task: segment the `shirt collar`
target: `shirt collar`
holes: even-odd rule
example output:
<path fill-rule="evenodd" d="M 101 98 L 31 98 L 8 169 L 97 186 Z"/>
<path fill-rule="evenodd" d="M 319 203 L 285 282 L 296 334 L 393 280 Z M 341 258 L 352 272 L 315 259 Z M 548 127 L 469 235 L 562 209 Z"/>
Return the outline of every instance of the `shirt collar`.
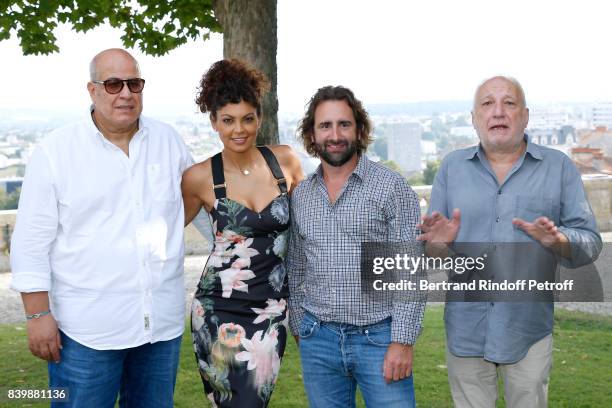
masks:
<path fill-rule="evenodd" d="M 366 176 L 370 161 L 365 154 L 358 155 L 358 161 L 356 166 L 351 175 L 356 175 L 358 179 L 362 181 Z M 317 177 L 323 180 L 323 173 L 322 166 L 320 163 L 315 172 L 314 172 L 308 177 L 311 179 Z"/>
<path fill-rule="evenodd" d="M 529 153 L 534 159 L 538 160 L 542 160 L 543 158 L 542 152 L 540 146 L 531 142 L 531 138 L 526 134 L 525 135 L 525 139 L 527 143 L 526 153 Z"/>
<path fill-rule="evenodd" d="M 530 156 L 537 160 L 542 160 L 543 156 L 541 150 L 539 146 L 531 142 L 530 137 L 526 134 L 524 134 L 524 140 L 527 142 L 526 153 L 530 154 Z M 473 159 L 480 154 L 484 157 L 484 152 L 480 143 L 477 145 L 466 149 L 464 159 L 469 160 Z"/>
<path fill-rule="evenodd" d="M 466 149 L 465 152 L 464 159 L 466 160 L 470 160 L 476 157 L 480 149 L 480 144 L 473 146 Z"/>
<path fill-rule="evenodd" d="M 94 135 L 99 138 L 102 143 L 112 143 L 107 139 L 104 136 L 99 130 L 93 120 L 92 114 L 94 110 L 93 103 L 89 108 L 87 116 L 85 121 L 87 129 L 91 130 Z M 138 131 L 134 135 L 132 139 L 143 138 L 147 136 L 149 132 L 149 122 L 146 118 L 141 115 L 139 118 Z"/>
<path fill-rule="evenodd" d="M 358 159 L 358 162 L 352 174 L 356 175 L 359 179 L 363 181 L 366 176 L 368 168 L 369 168 L 369 160 L 365 154 L 361 154 Z"/>

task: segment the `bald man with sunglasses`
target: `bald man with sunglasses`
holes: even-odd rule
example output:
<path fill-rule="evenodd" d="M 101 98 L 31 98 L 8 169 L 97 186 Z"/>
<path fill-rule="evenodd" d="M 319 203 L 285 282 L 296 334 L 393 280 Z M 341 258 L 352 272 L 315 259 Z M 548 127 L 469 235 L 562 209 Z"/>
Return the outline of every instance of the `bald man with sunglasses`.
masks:
<path fill-rule="evenodd" d="M 25 310 L 30 351 L 36 356 L 48 361 L 49 386 L 66 389 L 66 401 L 54 401 L 51 406 L 90 407 L 113 407 L 119 394 L 120 407 L 171 407 L 184 325 L 183 238 L 184 215 L 180 187 L 182 173 L 193 162 L 180 136 L 169 126 L 142 115 L 144 82 L 137 62 L 126 50 L 108 49 L 95 56 L 90 65 L 90 80 L 86 85 L 93 104 L 84 120 L 55 130 L 40 143 L 29 162 L 22 190 L 11 250 L 12 288 L 22 293 Z"/>

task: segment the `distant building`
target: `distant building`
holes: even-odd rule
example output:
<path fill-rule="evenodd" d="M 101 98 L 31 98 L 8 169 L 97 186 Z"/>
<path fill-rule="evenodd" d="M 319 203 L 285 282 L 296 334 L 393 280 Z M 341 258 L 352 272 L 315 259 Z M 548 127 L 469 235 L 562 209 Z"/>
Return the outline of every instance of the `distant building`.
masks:
<path fill-rule="evenodd" d="M 450 130 L 450 135 L 454 137 L 468 137 L 473 139 L 477 139 L 478 137 L 476 131 L 473 126 L 455 126 L 457 127 L 452 127 Z"/>
<path fill-rule="evenodd" d="M 290 124 L 279 124 L 279 143 L 282 144 L 294 145 L 298 141 L 297 136 L 297 123 L 292 123 Z"/>
<path fill-rule="evenodd" d="M 564 126 L 554 129 L 533 129 L 528 131 L 531 141 L 537 144 L 548 146 L 554 146 L 563 145 L 572 146 L 577 143 L 577 139 L 575 129 L 570 126 Z"/>
<path fill-rule="evenodd" d="M 426 166 L 427 162 L 434 161 L 438 160 L 437 153 L 438 153 L 436 144 L 434 141 L 422 140 L 421 141 L 422 161 L 421 165 L 424 169 Z"/>
<path fill-rule="evenodd" d="M 572 159 L 577 166 L 581 174 L 612 174 L 612 157 L 606 156 L 601 148 L 596 148 L 579 147 L 571 149 L 571 153 Z"/>
<path fill-rule="evenodd" d="M 537 107 L 535 108 L 530 108 L 529 113 L 529 118 L 528 129 L 531 131 L 535 129 L 555 129 L 564 127 L 570 122 L 570 114 L 567 109 L 559 107 Z"/>
<path fill-rule="evenodd" d="M 598 103 L 592 107 L 592 123 L 593 127 L 605 127 L 612 130 L 612 102 L 608 102 L 606 103 Z"/>
<path fill-rule="evenodd" d="M 309 156 L 302 148 L 296 148 L 296 154 L 298 155 L 304 174 L 308 175 L 314 172 L 318 167 L 320 163 L 320 159 Z"/>
<path fill-rule="evenodd" d="M 23 180 L 23 178 L 21 177 L 15 177 L 13 178 L 8 178 L 0 179 L 0 190 L 4 191 L 4 193 L 9 194 L 15 191 L 20 188 L 21 188 Z"/>
<path fill-rule="evenodd" d="M 409 173 L 422 170 L 421 163 L 421 141 L 422 129 L 420 123 L 411 123 L 403 122 L 401 123 L 393 123 L 389 125 L 388 142 L 387 146 L 388 160 L 394 161 L 405 173 Z"/>
<path fill-rule="evenodd" d="M 7 167 L 10 165 L 10 161 L 6 155 L 0 153 L 0 168 L 2 168 L 2 169 Z"/>
<path fill-rule="evenodd" d="M 599 126 L 594 130 L 590 130 L 582 132 L 582 134 L 579 138 L 578 143 L 578 147 L 593 148 L 598 148 L 602 149 L 604 156 L 612 156 L 612 130 L 608 130 L 609 128 L 603 126 Z"/>

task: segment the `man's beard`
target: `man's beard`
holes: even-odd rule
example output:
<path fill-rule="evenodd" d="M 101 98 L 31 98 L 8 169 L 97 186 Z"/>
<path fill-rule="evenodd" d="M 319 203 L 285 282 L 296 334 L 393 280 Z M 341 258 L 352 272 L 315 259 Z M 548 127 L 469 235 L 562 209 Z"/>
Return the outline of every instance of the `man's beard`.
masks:
<path fill-rule="evenodd" d="M 339 167 L 343 165 L 349 161 L 357 151 L 357 146 L 354 142 L 341 141 L 343 142 L 335 143 L 327 142 L 322 144 L 317 142 L 314 147 L 317 154 L 321 159 L 330 165 L 335 167 Z M 346 147 L 343 152 L 335 153 L 330 153 L 326 150 L 326 146 L 334 144 L 339 145 L 344 144 Z"/>

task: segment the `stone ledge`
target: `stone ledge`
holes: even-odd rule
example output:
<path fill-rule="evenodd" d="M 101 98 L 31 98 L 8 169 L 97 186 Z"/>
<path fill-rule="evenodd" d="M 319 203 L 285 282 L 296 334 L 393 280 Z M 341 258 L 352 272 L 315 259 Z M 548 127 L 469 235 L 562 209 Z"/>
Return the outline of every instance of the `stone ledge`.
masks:
<path fill-rule="evenodd" d="M 584 176 L 583 181 L 592 207 L 597 219 L 598 227 L 601 232 L 612 232 L 612 176 Z M 185 251 L 186 255 L 201 255 L 208 254 L 207 242 L 193 226 L 189 225 L 185 231 Z M 422 214 L 426 211 L 431 195 L 431 186 L 414 186 L 413 189 L 419 196 Z M 0 211 L 0 232 L 2 231 L 2 227 L 8 224 L 11 232 L 15 222 L 17 210 L 8 210 L 6 211 Z M 10 267 L 7 254 L 8 253 L 4 238 L 0 233 L 0 272 L 4 272 L 8 271 Z"/>

